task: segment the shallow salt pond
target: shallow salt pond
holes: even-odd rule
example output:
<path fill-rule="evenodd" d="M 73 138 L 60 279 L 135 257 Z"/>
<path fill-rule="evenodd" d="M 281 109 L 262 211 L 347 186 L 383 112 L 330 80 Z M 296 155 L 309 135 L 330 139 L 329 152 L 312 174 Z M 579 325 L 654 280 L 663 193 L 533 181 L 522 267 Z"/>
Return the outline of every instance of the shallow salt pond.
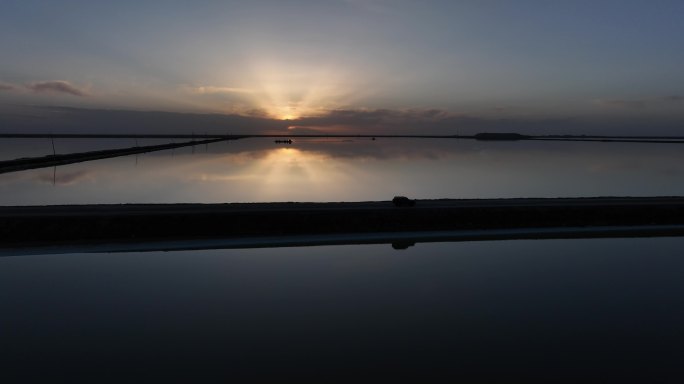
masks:
<path fill-rule="evenodd" d="M 397 194 L 422 199 L 447 198 L 645 196 L 684 195 L 684 154 L 679 144 L 544 142 L 486 142 L 470 140 L 400 139 L 297 139 L 291 144 L 277 144 L 267 139 L 243 139 L 165 151 L 6 174 L 0 174 L 0 205 L 82 204 L 87 203 L 201 203 L 299 201 L 369 201 L 388 200 Z M 52 153 L 50 140 L 5 139 L 0 143 L 5 157 L 42 156 Z M 133 146 L 133 139 L 99 140 L 56 139 L 57 153 L 64 153 Z M 161 144 L 160 140 L 140 139 L 138 145 Z"/>

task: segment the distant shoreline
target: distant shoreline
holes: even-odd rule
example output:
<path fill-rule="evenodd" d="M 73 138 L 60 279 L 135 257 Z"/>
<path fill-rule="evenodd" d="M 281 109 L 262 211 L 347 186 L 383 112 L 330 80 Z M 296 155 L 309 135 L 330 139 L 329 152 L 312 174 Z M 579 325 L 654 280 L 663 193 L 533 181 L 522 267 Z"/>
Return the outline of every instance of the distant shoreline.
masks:
<path fill-rule="evenodd" d="M 350 235 L 362 238 L 370 234 L 435 233 L 452 231 L 479 233 L 478 237 L 487 236 L 487 232 L 518 230 L 522 234 L 552 228 L 597 228 L 611 228 L 618 233 L 631 227 L 640 229 L 628 231 L 630 236 L 650 232 L 665 235 L 684 235 L 684 197 L 598 197 L 589 198 L 418 200 L 415 207 L 396 207 L 389 201 L 365 202 L 314 203 L 165 204 L 139 204 L 0 207 L 0 248 L 15 248 L 41 246 L 116 243 L 141 243 L 146 242 L 253 239 L 269 237 L 284 239 L 297 237 Z"/>
<path fill-rule="evenodd" d="M 255 138 L 273 138 L 277 139 L 288 138 L 294 139 L 299 138 L 384 138 L 441 139 L 460 139 L 484 141 L 516 141 L 527 140 L 550 141 L 570 141 L 654 143 L 684 143 L 684 136 L 615 135 L 574 135 L 566 134 L 544 135 L 531 135 L 512 132 L 483 132 L 470 135 L 461 135 L 457 134 L 449 135 L 401 134 L 236 134 L 232 133 L 220 134 L 174 134 L 170 133 L 150 134 L 118 134 L 104 133 L 100 134 L 86 133 L 11 133 L 0 133 L 0 138 L 49 139 L 59 138 L 64 139 L 186 139 L 193 140 L 220 139 L 229 140 Z"/>

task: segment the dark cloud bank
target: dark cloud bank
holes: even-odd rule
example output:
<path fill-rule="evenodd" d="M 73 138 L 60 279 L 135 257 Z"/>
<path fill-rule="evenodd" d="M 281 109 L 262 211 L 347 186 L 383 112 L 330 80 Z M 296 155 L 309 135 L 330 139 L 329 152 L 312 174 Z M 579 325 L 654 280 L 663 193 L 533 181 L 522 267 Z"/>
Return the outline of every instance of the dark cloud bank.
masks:
<path fill-rule="evenodd" d="M 248 134 L 271 133 L 297 134 L 316 133 L 383 134 L 466 135 L 482 132 L 517 132 L 525 134 L 550 134 L 679 135 L 684 134 L 684 123 L 681 119 L 645 117 L 589 119 L 581 118 L 491 118 L 449 113 L 442 110 L 391 110 L 387 109 L 365 110 L 333 110 L 322 116 L 301 118 L 297 120 L 285 121 L 256 116 L 115 110 L 56 107 L 0 107 L 0 131 L 4 133 L 116 133 L 120 134 L 149 133 L 179 133 Z"/>
<path fill-rule="evenodd" d="M 32 133 L 104 133 L 127 134 L 164 133 L 177 134 L 206 133 L 223 134 L 256 133 L 263 131 L 287 131 L 287 123 L 283 121 L 252 117 L 232 115 L 137 111 L 71 108 L 65 107 L 7 107 L 0 115 L 0 128 L 1 132 Z"/>
<path fill-rule="evenodd" d="M 369 132 L 405 134 L 467 135 L 483 132 L 515 132 L 536 135 L 570 134 L 605 135 L 663 135 L 668 134 L 675 135 L 684 134 L 684 119 L 666 116 L 658 117 L 651 115 L 623 117 L 616 115 L 612 117 L 567 117 L 563 118 L 507 117 L 503 118 L 487 117 L 465 114 L 456 114 L 437 109 L 423 110 L 397 110 L 379 109 L 375 110 L 335 110 L 324 116 L 300 119 L 292 124 L 305 130 L 315 128 L 353 127 L 364 132 Z M 677 95 L 660 100 L 676 104 L 682 99 Z"/>

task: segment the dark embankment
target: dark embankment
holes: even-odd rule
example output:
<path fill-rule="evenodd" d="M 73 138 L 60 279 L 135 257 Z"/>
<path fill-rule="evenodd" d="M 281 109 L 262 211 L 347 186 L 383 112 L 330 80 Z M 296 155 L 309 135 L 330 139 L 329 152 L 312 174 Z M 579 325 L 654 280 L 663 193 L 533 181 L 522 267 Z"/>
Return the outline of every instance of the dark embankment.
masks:
<path fill-rule="evenodd" d="M 179 143 L 175 143 L 147 146 L 140 146 L 125 148 L 84 152 L 65 154 L 58 154 L 39 157 L 25 158 L 21 158 L 12 160 L 0 161 L 0 174 L 4 173 L 70 164 L 102 159 L 146 153 L 177 148 L 198 145 L 202 145 L 222 141 L 240 139 L 236 136 L 223 138 L 202 140 L 196 140 Z"/>
<path fill-rule="evenodd" d="M 91 243 L 109 241 L 184 240 L 216 238 L 241 238 L 265 236 L 296 236 L 358 233 L 475 230 L 564 227 L 670 225 L 684 224 L 684 198 L 595 198 L 573 199 L 505 199 L 483 200 L 419 200 L 415 207 L 394 207 L 391 202 L 325 203 L 190 204 L 154 205 L 97 205 L 29 207 L 0 207 L 0 246 L 8 247 L 34 245 Z M 682 235 L 681 230 L 672 230 L 670 234 Z"/>

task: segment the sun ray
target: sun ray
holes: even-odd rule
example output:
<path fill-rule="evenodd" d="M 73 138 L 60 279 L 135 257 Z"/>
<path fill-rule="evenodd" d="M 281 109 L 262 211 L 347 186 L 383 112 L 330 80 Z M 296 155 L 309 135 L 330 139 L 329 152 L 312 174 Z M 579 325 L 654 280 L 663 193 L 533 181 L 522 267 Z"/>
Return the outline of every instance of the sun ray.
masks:
<path fill-rule="evenodd" d="M 241 92 L 241 96 L 247 99 L 254 109 L 265 111 L 269 117 L 284 120 L 295 120 L 299 118 L 319 115 L 324 111 L 350 103 L 351 83 L 345 72 L 331 65 L 320 65 L 316 66 L 294 63 L 270 58 L 254 59 L 248 65 L 250 75 L 244 78 L 244 83 L 234 88 L 241 90 L 249 89 L 249 92 Z"/>

